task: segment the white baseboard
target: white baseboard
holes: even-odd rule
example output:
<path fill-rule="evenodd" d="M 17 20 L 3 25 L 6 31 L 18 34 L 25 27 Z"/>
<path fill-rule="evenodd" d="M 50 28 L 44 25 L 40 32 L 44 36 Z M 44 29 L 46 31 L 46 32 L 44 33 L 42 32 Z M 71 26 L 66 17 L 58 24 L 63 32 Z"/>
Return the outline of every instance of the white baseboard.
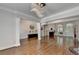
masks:
<path fill-rule="evenodd" d="M 19 44 L 13 44 L 15 45 L 11 45 L 4 47 L 0 47 L 0 50 L 9 49 L 7 48 L 17 47 L 21 45 Z"/>

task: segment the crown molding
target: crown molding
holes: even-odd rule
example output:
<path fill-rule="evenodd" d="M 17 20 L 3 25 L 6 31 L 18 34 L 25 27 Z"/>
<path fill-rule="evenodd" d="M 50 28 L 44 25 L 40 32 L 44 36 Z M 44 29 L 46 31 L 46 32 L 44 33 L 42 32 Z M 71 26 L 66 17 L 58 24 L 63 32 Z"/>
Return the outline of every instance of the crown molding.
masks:
<path fill-rule="evenodd" d="M 7 11 L 20 16 L 31 18 L 33 22 L 35 20 L 37 22 L 39 22 L 39 20 L 37 20 L 37 18 L 27 14 L 20 12 L 16 10 L 13 10 L 9 8 L 3 7 L 0 6 L 0 9 Z M 34 19 L 34 20 L 33 21 L 33 19 Z"/>
<path fill-rule="evenodd" d="M 78 6 L 76 7 L 75 7 L 71 9 L 58 13 L 44 18 L 40 20 L 42 21 L 40 22 L 46 22 L 54 20 L 61 18 L 64 18 L 72 16 L 79 15 L 79 6 Z"/>

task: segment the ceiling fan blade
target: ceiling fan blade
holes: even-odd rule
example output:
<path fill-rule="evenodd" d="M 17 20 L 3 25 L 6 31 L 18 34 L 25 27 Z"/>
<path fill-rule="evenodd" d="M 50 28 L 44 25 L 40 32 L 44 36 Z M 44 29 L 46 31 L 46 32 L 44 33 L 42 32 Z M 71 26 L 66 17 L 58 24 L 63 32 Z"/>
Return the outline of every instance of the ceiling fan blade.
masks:
<path fill-rule="evenodd" d="M 34 8 L 30 11 L 35 12 L 35 14 L 39 17 L 43 17 L 44 16 L 38 9 Z"/>

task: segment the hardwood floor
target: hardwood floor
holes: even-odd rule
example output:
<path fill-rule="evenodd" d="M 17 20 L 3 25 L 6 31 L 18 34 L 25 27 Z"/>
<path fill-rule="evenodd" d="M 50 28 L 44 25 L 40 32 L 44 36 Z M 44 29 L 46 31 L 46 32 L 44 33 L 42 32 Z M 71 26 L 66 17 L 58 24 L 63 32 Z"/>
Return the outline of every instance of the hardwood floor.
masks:
<path fill-rule="evenodd" d="M 47 40 L 48 39 L 43 39 L 40 41 L 35 38 L 31 38 L 30 40 L 25 39 L 21 40 L 21 46 L 17 47 L 10 48 L 5 50 L 0 51 L 0 55 L 72 55 L 72 54 L 69 50 L 69 49 L 64 46 L 66 45 L 60 46 L 59 47 L 56 43 L 56 40 L 54 39 L 55 40 L 51 39 Z"/>

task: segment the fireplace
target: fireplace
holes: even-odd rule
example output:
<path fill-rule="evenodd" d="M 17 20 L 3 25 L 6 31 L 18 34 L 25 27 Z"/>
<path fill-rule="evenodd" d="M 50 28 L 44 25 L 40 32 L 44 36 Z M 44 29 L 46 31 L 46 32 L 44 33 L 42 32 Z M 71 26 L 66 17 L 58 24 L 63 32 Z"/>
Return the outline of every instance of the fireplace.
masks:
<path fill-rule="evenodd" d="M 50 38 L 54 38 L 54 32 L 52 31 L 53 32 L 49 32 L 49 36 Z"/>
<path fill-rule="evenodd" d="M 38 34 L 30 34 L 29 33 L 28 38 L 35 38 L 33 37 L 38 38 Z"/>

